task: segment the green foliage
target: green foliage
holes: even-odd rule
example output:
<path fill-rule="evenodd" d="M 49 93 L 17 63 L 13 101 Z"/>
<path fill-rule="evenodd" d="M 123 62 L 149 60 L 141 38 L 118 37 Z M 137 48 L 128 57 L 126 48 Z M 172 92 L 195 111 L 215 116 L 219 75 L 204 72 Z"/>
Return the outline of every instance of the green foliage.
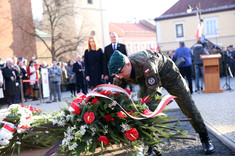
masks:
<path fill-rule="evenodd" d="M 124 119 L 116 114 L 122 111 L 122 106 L 127 112 L 136 117 L 144 117 L 139 114 L 144 112 L 145 110 L 151 108 L 152 110 L 156 108 L 159 102 L 162 97 L 158 96 L 155 94 L 151 95 L 151 101 L 148 105 L 139 101 L 134 101 L 135 104 L 123 94 L 116 96 L 114 92 L 107 96 L 109 96 L 112 100 L 100 97 L 91 97 L 89 101 L 85 104 L 79 104 L 81 110 L 80 114 L 75 114 L 67 108 L 63 108 L 58 112 L 53 112 L 49 114 L 45 118 L 35 119 L 27 133 L 16 134 L 7 147 L 11 147 L 12 151 L 16 148 L 19 154 L 21 147 L 33 147 L 40 148 L 53 146 L 58 140 L 62 140 L 61 151 L 66 153 L 69 155 L 80 155 L 81 153 L 86 154 L 90 152 L 94 153 L 97 147 L 101 147 L 103 152 L 103 147 L 109 146 L 98 140 L 99 136 L 106 136 L 111 146 L 113 144 L 119 144 L 132 149 L 143 144 L 145 145 L 152 146 L 161 143 L 162 141 L 159 136 L 169 139 L 175 138 L 173 136 L 185 135 L 185 131 L 177 129 L 179 125 L 178 124 L 174 125 L 160 124 L 162 122 L 171 120 L 166 116 L 158 116 L 151 118 L 140 120 L 136 120 L 128 116 Z M 124 129 L 123 124 L 133 128 L 134 128 L 138 131 L 139 137 L 137 140 L 133 141 L 128 140 L 125 136 L 125 134 L 128 129 Z M 84 114 L 87 112 L 93 112 L 95 115 L 95 120 L 91 123 L 86 123 L 84 120 Z M 16 121 L 20 119 L 15 113 L 15 109 L 11 115 L 12 116 L 8 116 L 7 121 Z M 22 144 L 19 146 L 14 143 L 16 136 L 20 139 Z M 99 99 L 95 104 L 90 102 L 95 98 Z M 115 105 L 114 101 L 121 106 Z M 5 147 L 5 149 L 10 150 L 10 149 Z"/>

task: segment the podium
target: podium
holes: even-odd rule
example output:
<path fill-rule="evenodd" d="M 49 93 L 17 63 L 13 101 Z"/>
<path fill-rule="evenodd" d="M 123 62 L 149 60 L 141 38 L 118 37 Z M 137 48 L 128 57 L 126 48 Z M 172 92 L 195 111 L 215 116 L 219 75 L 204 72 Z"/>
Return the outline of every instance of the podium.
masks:
<path fill-rule="evenodd" d="M 205 88 L 203 91 L 203 93 L 214 93 L 220 92 L 224 91 L 220 89 L 220 80 L 219 63 L 219 58 L 221 58 L 221 55 L 219 54 L 211 54 L 207 55 L 200 55 L 200 57 L 203 61 L 204 78 Z"/>

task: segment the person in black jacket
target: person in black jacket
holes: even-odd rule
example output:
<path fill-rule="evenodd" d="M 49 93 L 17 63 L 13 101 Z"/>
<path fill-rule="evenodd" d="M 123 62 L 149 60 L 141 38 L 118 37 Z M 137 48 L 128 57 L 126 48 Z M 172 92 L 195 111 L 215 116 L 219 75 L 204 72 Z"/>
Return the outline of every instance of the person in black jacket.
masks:
<path fill-rule="evenodd" d="M 21 71 L 20 78 L 23 80 L 28 80 L 28 76 L 26 71 L 23 67 L 24 63 L 23 65 L 23 61 L 19 61 L 18 64 L 19 67 Z M 27 102 L 27 98 L 26 93 L 27 90 L 29 85 L 28 82 L 23 83 L 23 82 L 22 80 L 23 86 L 23 93 L 25 102 Z"/>
<path fill-rule="evenodd" d="M 122 53 L 127 56 L 127 54 L 126 45 L 116 42 L 118 41 L 118 36 L 115 32 L 111 32 L 110 35 L 111 44 L 109 44 L 109 45 L 105 47 L 104 54 L 105 71 L 104 72 L 105 78 L 109 83 L 113 84 L 113 79 L 114 77 L 109 75 L 108 70 L 108 66 L 110 58 L 115 50 L 117 50 L 121 52 Z"/>
<path fill-rule="evenodd" d="M 202 82 L 201 84 L 203 85 L 203 62 L 200 58 L 200 55 L 207 54 L 209 54 L 203 46 L 203 44 L 201 40 L 199 40 L 198 39 L 197 44 L 194 45 L 193 50 L 194 63 L 195 73 L 196 88 L 195 92 L 199 92 L 202 91 L 203 88 L 204 87 L 199 85 L 200 74 L 201 72 L 202 77 L 201 82 Z"/>
<path fill-rule="evenodd" d="M 14 103 L 14 99 L 16 95 L 17 91 L 16 85 L 16 81 L 17 77 L 19 77 L 18 71 L 16 70 L 12 67 L 13 63 L 12 59 L 8 58 L 6 61 L 6 68 L 5 66 L 2 70 L 3 77 L 5 81 L 5 87 L 4 85 L 5 90 L 4 94 L 6 98 L 6 102 L 10 105 Z"/>
<path fill-rule="evenodd" d="M 81 88 L 83 90 L 81 91 L 85 94 L 86 94 L 84 82 L 85 81 L 84 78 L 84 71 L 83 66 L 81 62 L 81 56 L 79 55 L 78 54 L 76 63 L 73 64 L 72 72 L 76 73 L 76 77 L 75 75 L 76 78 L 75 85 L 76 83 L 77 93 L 81 92 L 80 91 Z"/>
<path fill-rule="evenodd" d="M 88 49 L 85 50 L 84 62 L 85 64 L 85 70 L 86 80 L 88 81 L 89 85 L 91 88 L 92 89 L 98 85 L 103 83 L 102 80 L 104 77 L 104 68 L 103 57 L 103 53 L 102 49 L 98 47 L 97 42 L 95 38 L 96 37 L 90 36 L 88 40 Z"/>

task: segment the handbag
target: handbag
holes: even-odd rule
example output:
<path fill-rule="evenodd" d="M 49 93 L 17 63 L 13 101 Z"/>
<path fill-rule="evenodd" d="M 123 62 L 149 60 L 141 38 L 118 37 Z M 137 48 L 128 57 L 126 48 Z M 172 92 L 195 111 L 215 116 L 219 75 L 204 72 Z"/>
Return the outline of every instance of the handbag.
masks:
<path fill-rule="evenodd" d="M 39 84 L 36 82 L 33 87 L 34 90 L 39 90 Z"/>
<path fill-rule="evenodd" d="M 177 59 L 175 63 L 178 68 L 179 68 L 184 64 L 185 64 L 186 61 L 184 57 L 183 58 L 184 54 L 184 50 L 182 56 Z M 185 48 L 184 49 L 185 51 Z"/>

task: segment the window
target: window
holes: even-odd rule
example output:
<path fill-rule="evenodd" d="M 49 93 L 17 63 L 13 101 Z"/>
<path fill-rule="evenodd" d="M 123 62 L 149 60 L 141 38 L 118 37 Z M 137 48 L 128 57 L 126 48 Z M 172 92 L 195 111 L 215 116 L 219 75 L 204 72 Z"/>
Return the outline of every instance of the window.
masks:
<path fill-rule="evenodd" d="M 138 46 L 138 44 L 135 44 L 135 52 L 139 51 Z"/>
<path fill-rule="evenodd" d="M 87 0 L 88 4 L 93 4 L 93 0 L 88 0 L 88 2 Z"/>
<path fill-rule="evenodd" d="M 175 24 L 176 38 L 180 38 L 184 37 L 184 32 L 183 23 L 179 23 L 181 24 Z"/>
<path fill-rule="evenodd" d="M 205 27 L 204 28 L 206 37 L 216 37 L 216 36 L 218 32 L 217 29 L 218 31 L 217 18 L 206 18 L 205 20 L 204 18 L 204 23 Z"/>
<path fill-rule="evenodd" d="M 127 50 L 130 55 L 131 53 L 131 44 L 127 44 Z"/>
<path fill-rule="evenodd" d="M 144 42 L 142 45 L 142 50 L 145 50 L 146 48 Z"/>

